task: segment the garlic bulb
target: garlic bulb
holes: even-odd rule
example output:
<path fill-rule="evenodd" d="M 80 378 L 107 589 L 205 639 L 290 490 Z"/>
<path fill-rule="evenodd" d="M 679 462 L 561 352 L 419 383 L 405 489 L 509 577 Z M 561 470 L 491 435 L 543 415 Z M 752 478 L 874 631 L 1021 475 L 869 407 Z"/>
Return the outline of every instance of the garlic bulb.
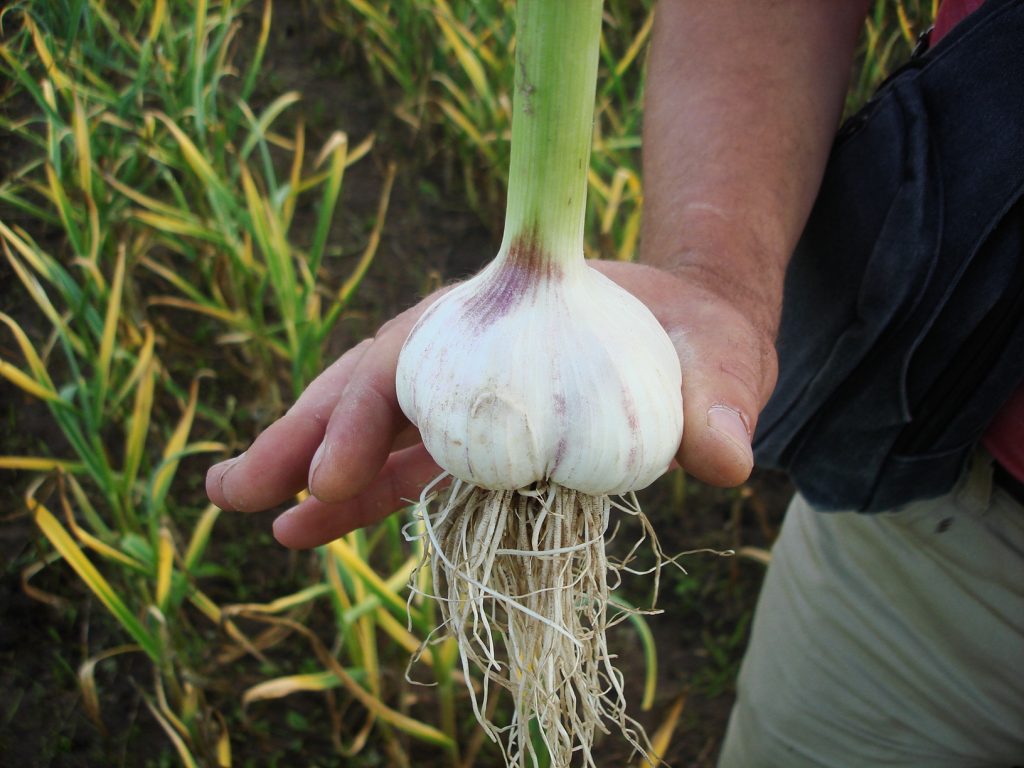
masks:
<path fill-rule="evenodd" d="M 427 450 L 443 469 L 463 481 L 494 490 L 515 490 L 543 480 L 592 495 L 617 494 L 646 487 L 667 469 L 679 445 L 682 426 L 681 372 L 678 355 L 660 324 L 640 301 L 585 263 L 581 254 L 572 260 L 540 260 L 533 245 L 518 239 L 481 273 L 448 293 L 424 312 L 401 351 L 396 379 L 399 402 L 407 417 L 419 428 Z"/>

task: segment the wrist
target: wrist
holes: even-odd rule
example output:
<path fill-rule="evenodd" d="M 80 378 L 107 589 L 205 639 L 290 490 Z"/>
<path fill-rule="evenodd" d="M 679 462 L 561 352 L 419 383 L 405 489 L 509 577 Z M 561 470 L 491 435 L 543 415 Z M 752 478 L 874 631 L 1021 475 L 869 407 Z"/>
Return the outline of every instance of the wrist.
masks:
<path fill-rule="evenodd" d="M 679 215 L 670 220 L 671 227 L 645 226 L 640 249 L 640 261 L 671 275 L 712 300 L 724 301 L 744 316 L 758 334 L 773 344 L 777 332 L 781 310 L 785 271 L 793 245 L 769 232 L 767 227 L 754 227 L 724 208 L 703 204 L 684 206 Z"/>

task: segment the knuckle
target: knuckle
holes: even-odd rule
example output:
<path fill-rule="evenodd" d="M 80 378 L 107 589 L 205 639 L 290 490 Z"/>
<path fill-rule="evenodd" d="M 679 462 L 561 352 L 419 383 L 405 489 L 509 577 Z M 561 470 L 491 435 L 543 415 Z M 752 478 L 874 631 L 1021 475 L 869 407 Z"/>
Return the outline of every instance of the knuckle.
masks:
<path fill-rule="evenodd" d="M 760 406 L 763 375 L 759 367 L 740 357 L 731 357 L 722 360 L 719 364 L 719 371 L 730 379 L 738 389 L 737 394 L 742 401 L 742 405 L 748 408 Z"/>

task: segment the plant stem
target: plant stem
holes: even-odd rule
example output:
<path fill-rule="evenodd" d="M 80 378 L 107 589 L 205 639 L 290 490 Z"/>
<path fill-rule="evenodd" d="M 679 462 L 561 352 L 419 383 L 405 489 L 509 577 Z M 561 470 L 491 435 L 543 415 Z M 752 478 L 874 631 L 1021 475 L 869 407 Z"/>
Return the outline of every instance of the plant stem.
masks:
<path fill-rule="evenodd" d="M 602 0 L 519 0 L 517 7 L 517 33 L 510 172 L 503 253 L 525 241 L 544 258 L 563 266 L 583 259 L 583 231 L 601 28 Z"/>

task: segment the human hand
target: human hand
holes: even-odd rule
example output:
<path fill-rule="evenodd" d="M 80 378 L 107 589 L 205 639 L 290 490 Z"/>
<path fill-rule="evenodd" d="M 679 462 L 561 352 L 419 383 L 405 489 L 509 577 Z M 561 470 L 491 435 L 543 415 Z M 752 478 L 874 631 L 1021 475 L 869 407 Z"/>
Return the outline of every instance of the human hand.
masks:
<path fill-rule="evenodd" d="M 398 405 L 394 382 L 400 348 L 420 315 L 441 294 L 437 292 L 384 325 L 375 336 L 350 349 L 315 380 L 286 414 L 267 428 L 242 455 L 210 468 L 205 486 L 212 502 L 227 510 L 258 511 L 285 502 L 308 486 L 310 496 L 278 517 L 273 532 L 283 545 L 295 548 L 313 547 L 379 520 L 418 496 L 425 485 L 441 473 Z M 690 474 L 717 486 L 737 485 L 746 479 L 753 465 L 750 440 L 756 418 L 775 382 L 775 359 L 771 336 L 727 295 L 697 280 L 691 282 L 650 266 L 617 262 L 589 262 L 643 301 L 667 330 L 680 356 L 683 372 L 684 431 L 677 460 Z"/>

